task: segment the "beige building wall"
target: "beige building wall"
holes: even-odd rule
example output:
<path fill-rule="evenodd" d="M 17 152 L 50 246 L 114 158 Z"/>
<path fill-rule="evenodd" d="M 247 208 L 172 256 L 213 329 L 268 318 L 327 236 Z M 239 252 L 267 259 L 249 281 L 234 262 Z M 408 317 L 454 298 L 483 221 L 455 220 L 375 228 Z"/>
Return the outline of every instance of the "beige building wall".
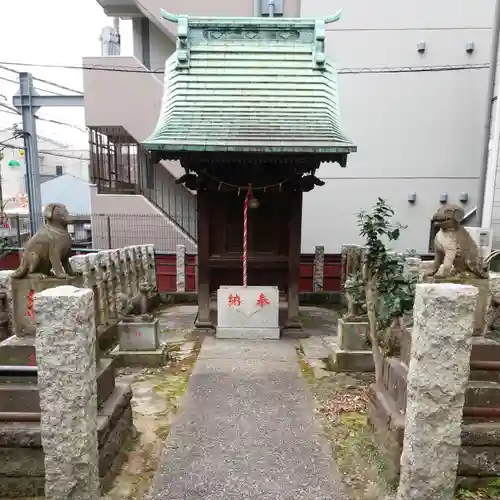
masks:
<path fill-rule="evenodd" d="M 92 212 L 91 218 L 93 247 L 100 249 L 117 248 L 131 245 L 148 244 L 154 244 L 157 251 L 162 252 L 174 252 L 179 244 L 185 245 L 187 252 L 194 253 L 197 247 L 193 240 L 144 197 L 140 195 L 120 195 L 98 194 L 96 186 L 91 184 L 90 189 Z M 116 212 L 118 206 L 120 211 Z"/>

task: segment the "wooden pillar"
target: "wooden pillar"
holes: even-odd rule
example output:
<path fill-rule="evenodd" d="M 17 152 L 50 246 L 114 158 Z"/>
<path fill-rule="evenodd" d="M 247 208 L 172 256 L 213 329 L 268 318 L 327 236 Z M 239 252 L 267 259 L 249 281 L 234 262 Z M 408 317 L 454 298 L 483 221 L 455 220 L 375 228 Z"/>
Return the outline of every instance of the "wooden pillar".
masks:
<path fill-rule="evenodd" d="M 300 271 L 301 235 L 302 209 L 302 192 L 291 192 L 289 227 L 290 232 L 289 251 L 288 288 L 288 311 L 286 328 L 301 328 L 302 326 L 299 317 L 299 293 Z"/>
<path fill-rule="evenodd" d="M 208 191 L 200 190 L 197 195 L 198 227 L 198 315 L 196 323 L 196 328 L 205 328 L 212 329 L 213 326 L 210 320 L 210 273 L 209 269 L 210 229 L 210 215 L 209 211 L 210 195 Z"/>

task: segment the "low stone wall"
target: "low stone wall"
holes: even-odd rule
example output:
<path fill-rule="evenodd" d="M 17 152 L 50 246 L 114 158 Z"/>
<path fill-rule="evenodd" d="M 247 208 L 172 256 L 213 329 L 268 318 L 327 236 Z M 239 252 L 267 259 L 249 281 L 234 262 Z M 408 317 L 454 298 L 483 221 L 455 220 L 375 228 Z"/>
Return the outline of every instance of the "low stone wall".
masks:
<path fill-rule="evenodd" d="M 77 255 L 70 258 L 73 270 L 82 274 L 83 286 L 94 291 L 95 319 L 98 337 L 114 337 L 114 328 L 118 320 L 118 311 L 119 307 L 118 294 L 122 293 L 131 297 L 139 293 L 139 284 L 145 281 L 153 288 L 150 297 L 152 306 L 159 300 L 156 271 L 155 253 L 153 245 L 141 245 Z M 106 344 L 106 339 L 104 338 L 102 343 Z M 105 344 L 100 347 L 107 347 Z"/>

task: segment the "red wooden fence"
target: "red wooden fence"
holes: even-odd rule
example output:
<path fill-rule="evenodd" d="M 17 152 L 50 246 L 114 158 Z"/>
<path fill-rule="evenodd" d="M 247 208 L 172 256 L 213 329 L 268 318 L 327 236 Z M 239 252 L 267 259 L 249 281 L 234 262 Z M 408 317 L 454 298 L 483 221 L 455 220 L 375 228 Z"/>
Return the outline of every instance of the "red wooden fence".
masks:
<path fill-rule="evenodd" d="M 160 292 L 172 292 L 176 291 L 176 258 L 175 254 L 158 254 L 156 257 L 156 266 L 158 286 Z M 340 254 L 325 254 L 324 273 L 324 291 L 331 292 L 336 292 L 340 291 L 341 258 Z M 301 254 L 300 277 L 300 292 L 313 292 L 313 269 L 314 255 L 310 254 Z M 196 291 L 196 255 L 186 255 L 186 291 L 191 292 Z M 19 264 L 19 255 L 16 251 L 0 260 L 0 270 L 4 270 L 15 269 Z"/>

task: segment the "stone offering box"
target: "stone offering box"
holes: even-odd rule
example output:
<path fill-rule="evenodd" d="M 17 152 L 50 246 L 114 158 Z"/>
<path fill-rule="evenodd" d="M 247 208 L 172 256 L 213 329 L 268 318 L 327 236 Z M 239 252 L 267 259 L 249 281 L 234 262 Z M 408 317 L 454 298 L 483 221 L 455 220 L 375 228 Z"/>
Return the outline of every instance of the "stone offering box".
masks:
<path fill-rule="evenodd" d="M 362 321 L 346 321 L 340 318 L 338 321 L 338 337 L 327 337 L 327 343 L 330 349 L 330 360 L 334 371 L 343 372 L 370 372 L 374 370 L 374 365 L 372 351 L 366 340 L 368 335 L 369 323 Z"/>
<path fill-rule="evenodd" d="M 217 312 L 218 316 L 216 338 L 227 339 L 280 339 L 279 318 L 279 291 L 277 287 L 263 286 L 221 286 L 217 293 Z"/>

